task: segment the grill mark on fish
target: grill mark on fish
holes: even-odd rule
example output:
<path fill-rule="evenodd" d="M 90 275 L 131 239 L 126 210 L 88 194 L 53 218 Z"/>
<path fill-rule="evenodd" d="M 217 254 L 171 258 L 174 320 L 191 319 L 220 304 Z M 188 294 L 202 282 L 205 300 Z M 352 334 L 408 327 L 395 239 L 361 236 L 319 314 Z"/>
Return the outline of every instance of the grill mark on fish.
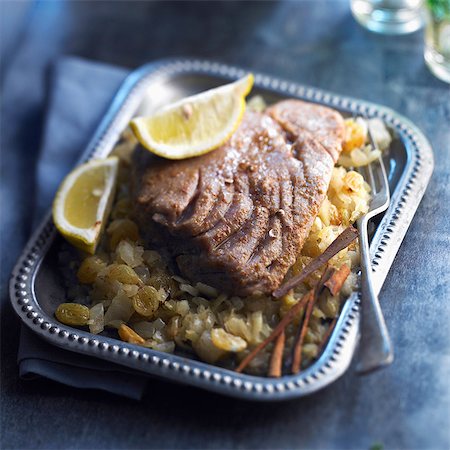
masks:
<path fill-rule="evenodd" d="M 193 194 L 188 204 L 176 221 L 175 223 L 178 225 L 182 223 L 188 219 L 190 217 L 191 217 L 195 210 L 195 205 L 199 197 L 201 192 L 200 189 L 202 177 L 201 176 L 201 172 L 199 169 L 198 172 L 197 185 Z"/>
<path fill-rule="evenodd" d="M 210 219 L 205 221 L 202 228 L 197 232 L 193 232 L 193 237 L 198 238 L 204 235 L 213 229 L 222 221 L 223 221 L 232 204 L 234 196 L 235 185 L 234 183 L 229 185 L 225 184 L 226 190 L 222 189 L 219 195 L 220 195 L 224 202 L 220 201 L 220 199 L 217 199 L 209 215 Z"/>
<path fill-rule="evenodd" d="M 236 192 L 234 196 L 232 204 L 224 217 L 223 221 L 211 231 L 216 231 L 214 238 L 209 236 L 214 240 L 215 244 L 213 248 L 213 252 L 216 252 L 232 238 L 234 234 L 240 231 L 245 224 L 251 217 L 253 213 L 253 202 L 251 197 L 248 192 L 248 184 L 244 184 L 247 188 L 247 192 Z M 239 217 L 239 213 L 244 211 L 245 215 L 241 216 L 241 220 L 236 222 L 233 224 L 231 220 Z M 221 238 L 220 232 L 225 235 Z M 244 174 L 243 179 L 248 178 Z M 218 229 L 222 224 L 222 230 Z"/>
<path fill-rule="evenodd" d="M 250 219 L 245 222 L 238 232 L 234 233 L 220 249 L 222 253 L 226 252 L 240 263 L 245 265 L 250 257 L 254 249 L 267 230 L 268 209 L 264 207 L 256 206 Z"/>
<path fill-rule="evenodd" d="M 193 204 L 193 210 L 190 211 L 187 217 L 185 217 L 183 221 L 175 223 L 177 224 L 177 234 L 183 234 L 187 231 L 188 234 L 194 236 L 200 232 L 215 206 L 218 202 L 218 198 L 222 187 L 219 182 L 214 181 L 214 175 L 209 174 L 207 175 L 201 173 L 201 182 L 199 186 L 199 194 L 196 200 Z"/>
<path fill-rule="evenodd" d="M 282 228 L 279 213 L 282 201 L 282 194 L 281 190 L 282 183 L 279 182 L 277 192 L 277 200 L 274 201 L 273 211 L 269 218 L 268 231 L 255 250 L 249 259 L 249 263 L 255 263 L 262 262 L 266 267 L 271 263 L 264 262 L 266 257 L 267 259 L 272 252 L 272 260 L 278 257 L 282 251 Z M 275 235 L 271 234 L 271 230 Z"/>
<path fill-rule="evenodd" d="M 276 215 L 272 215 L 269 219 L 267 232 L 261 239 L 248 261 L 249 264 L 256 264 L 261 263 L 266 267 L 271 264 L 271 262 L 281 254 L 282 248 L 282 239 L 280 219 Z"/>

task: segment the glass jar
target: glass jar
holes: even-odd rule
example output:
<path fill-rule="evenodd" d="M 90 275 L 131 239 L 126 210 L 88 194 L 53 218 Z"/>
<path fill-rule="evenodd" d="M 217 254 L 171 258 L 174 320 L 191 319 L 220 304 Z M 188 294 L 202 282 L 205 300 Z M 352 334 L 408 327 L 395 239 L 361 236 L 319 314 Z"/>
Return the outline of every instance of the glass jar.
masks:
<path fill-rule="evenodd" d="M 450 0 L 427 0 L 427 23 L 425 33 L 425 40 L 424 57 L 426 62 L 432 73 L 445 82 L 450 83 Z"/>

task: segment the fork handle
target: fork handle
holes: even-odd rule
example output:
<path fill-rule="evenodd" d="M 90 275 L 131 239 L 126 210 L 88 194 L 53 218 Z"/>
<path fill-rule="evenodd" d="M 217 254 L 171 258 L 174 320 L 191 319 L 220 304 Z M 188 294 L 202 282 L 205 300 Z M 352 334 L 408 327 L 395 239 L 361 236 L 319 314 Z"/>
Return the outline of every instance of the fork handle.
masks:
<path fill-rule="evenodd" d="M 389 335 L 381 309 L 378 298 L 373 287 L 371 275 L 372 271 L 368 239 L 367 226 L 367 221 L 363 218 L 358 221 L 361 262 L 361 333 L 358 362 L 355 370 L 360 374 L 364 374 L 378 369 L 390 364 L 393 360 L 393 349 Z"/>

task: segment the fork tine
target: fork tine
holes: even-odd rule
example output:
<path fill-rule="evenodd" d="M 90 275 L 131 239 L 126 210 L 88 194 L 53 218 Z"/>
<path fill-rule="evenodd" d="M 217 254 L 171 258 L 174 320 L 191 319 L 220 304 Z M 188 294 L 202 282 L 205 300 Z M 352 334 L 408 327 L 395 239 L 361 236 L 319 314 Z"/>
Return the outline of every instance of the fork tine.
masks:
<path fill-rule="evenodd" d="M 382 157 L 380 155 L 379 160 L 379 162 L 381 166 L 380 176 L 382 183 L 383 187 L 385 187 L 389 195 L 389 183 L 386 170 Z"/>
<path fill-rule="evenodd" d="M 386 171 L 383 160 L 381 155 L 377 157 L 377 161 L 380 166 L 380 170 L 377 171 L 378 176 L 380 184 L 380 190 L 377 192 L 386 196 L 386 202 L 389 202 L 390 199 L 389 184 L 387 177 Z M 368 125 L 367 127 L 369 140 L 372 149 L 379 150 L 369 126 L 367 117 L 365 119 Z M 369 164 L 370 171 L 372 171 L 372 164 Z"/>
<path fill-rule="evenodd" d="M 368 164 L 367 169 L 369 177 L 369 182 L 372 191 L 371 194 L 374 195 L 378 192 L 374 177 L 372 164 Z"/>
<path fill-rule="evenodd" d="M 390 200 L 390 196 L 389 185 L 385 168 L 381 155 L 376 160 L 366 166 L 357 168 L 357 171 L 362 174 L 370 186 L 372 199 L 369 211 L 370 212 L 374 209 L 380 209 L 381 205 L 387 205 Z M 379 150 L 368 124 L 368 118 L 364 116 L 359 116 L 354 114 L 352 117 L 354 121 L 361 117 L 367 124 L 367 131 L 369 144 L 373 150 Z"/>
<path fill-rule="evenodd" d="M 380 155 L 379 157 L 367 165 L 356 169 L 365 179 L 371 189 L 371 201 L 369 205 L 369 209 L 366 214 L 366 218 L 369 219 L 386 210 L 390 201 L 389 185 L 383 161 Z M 369 145 L 375 150 L 379 150 L 375 142 L 372 133 L 368 127 L 368 137 Z M 367 117 L 360 117 L 367 122 Z M 352 117 L 356 120 L 355 116 Z"/>
<path fill-rule="evenodd" d="M 374 140 L 372 133 L 371 133 L 368 121 L 368 118 L 364 118 L 367 123 L 367 130 L 370 144 L 373 149 L 378 149 L 378 148 Z"/>
<path fill-rule="evenodd" d="M 369 143 L 373 151 L 374 150 L 379 150 L 377 145 L 373 137 L 373 135 L 370 129 L 369 120 L 369 118 L 365 117 L 364 118 L 364 119 L 367 125 L 367 135 L 369 139 Z"/>
<path fill-rule="evenodd" d="M 375 195 L 377 192 L 377 188 L 373 171 L 372 163 L 367 165 L 359 168 L 358 171 L 359 172 L 365 171 L 367 176 L 365 176 L 362 174 L 370 186 L 371 190 L 371 196 Z M 375 143 L 372 135 L 369 128 L 368 123 L 368 118 L 364 116 L 359 116 L 353 113 L 352 118 L 355 122 L 359 118 L 363 119 L 366 123 L 368 132 L 369 142 L 373 150 L 378 148 Z"/>
<path fill-rule="evenodd" d="M 378 172 L 378 177 L 380 185 L 379 195 L 380 194 L 381 196 L 381 194 L 388 198 L 389 198 L 390 194 L 389 190 L 389 186 L 385 168 L 382 160 L 379 156 L 378 162 L 380 166 L 380 170 L 376 171 Z"/>
<path fill-rule="evenodd" d="M 380 184 L 380 190 L 377 192 L 386 196 L 385 202 L 389 202 L 390 198 L 389 185 L 385 168 L 383 160 L 381 154 L 377 159 L 379 165 L 381 170 L 377 171 Z M 368 135 L 371 147 L 374 149 L 379 150 L 376 144 L 369 126 L 368 127 Z M 371 164 L 368 166 L 370 167 L 373 165 Z"/>

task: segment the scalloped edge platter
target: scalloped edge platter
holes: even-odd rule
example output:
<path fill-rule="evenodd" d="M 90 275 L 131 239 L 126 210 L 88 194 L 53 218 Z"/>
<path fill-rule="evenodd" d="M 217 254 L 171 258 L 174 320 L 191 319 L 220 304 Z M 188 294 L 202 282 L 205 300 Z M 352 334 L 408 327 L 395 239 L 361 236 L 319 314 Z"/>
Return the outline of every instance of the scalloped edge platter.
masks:
<path fill-rule="evenodd" d="M 358 342 L 360 321 L 358 293 L 353 294 L 345 303 L 334 331 L 323 354 L 314 364 L 297 375 L 289 375 L 276 379 L 246 375 L 176 355 L 165 354 L 100 335 L 95 335 L 63 325 L 43 310 L 35 293 L 35 281 L 40 265 L 56 236 L 56 231 L 49 213 L 27 244 L 13 271 L 10 283 L 11 304 L 23 323 L 42 338 L 57 346 L 129 367 L 156 377 L 198 387 L 230 396 L 263 401 L 287 399 L 304 396 L 325 387 L 341 376 L 349 367 Z M 433 154 L 429 142 L 415 125 L 392 110 L 379 105 L 346 97 L 261 74 L 255 73 L 255 88 L 261 93 L 280 98 L 287 97 L 298 98 L 327 105 L 347 114 L 360 114 L 370 117 L 380 117 L 396 134 L 406 151 L 406 164 L 392 194 L 390 206 L 377 227 L 371 242 L 374 287 L 379 292 L 426 188 L 433 170 Z M 176 95 L 185 96 L 178 84 L 183 77 L 199 91 L 242 76 L 248 71 L 210 61 L 189 59 L 165 59 L 143 66 L 129 75 L 118 92 L 80 161 L 107 156 L 131 118 L 142 105 L 142 99 L 154 89 L 173 88 Z"/>

